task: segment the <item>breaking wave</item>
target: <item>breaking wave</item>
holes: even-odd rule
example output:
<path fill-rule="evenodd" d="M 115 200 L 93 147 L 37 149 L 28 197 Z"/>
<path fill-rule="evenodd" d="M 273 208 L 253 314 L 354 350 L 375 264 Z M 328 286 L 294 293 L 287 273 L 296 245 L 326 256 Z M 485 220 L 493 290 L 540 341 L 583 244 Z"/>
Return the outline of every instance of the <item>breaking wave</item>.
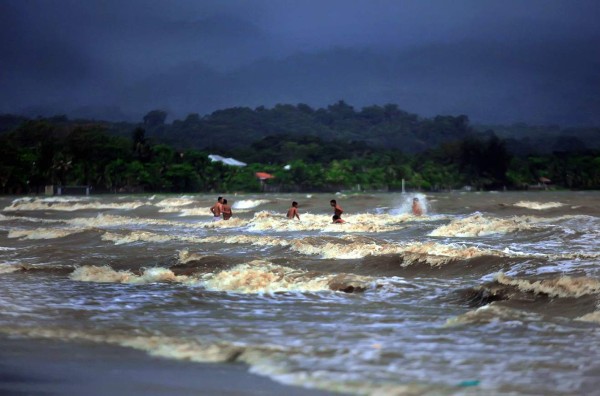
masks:
<path fill-rule="evenodd" d="M 500 284 L 514 286 L 524 292 L 530 292 L 536 294 L 544 294 L 553 297 L 573 297 L 577 298 L 585 295 L 596 294 L 600 294 L 600 281 L 589 277 L 576 277 L 564 276 L 556 278 L 537 280 L 516 279 L 507 276 L 503 273 L 499 273 L 495 277 L 496 282 Z"/>
<path fill-rule="evenodd" d="M 66 340 L 79 340 L 92 342 L 113 344 L 145 351 L 151 355 L 174 359 L 211 363 L 241 361 L 240 356 L 244 351 L 244 347 L 227 344 L 205 344 L 195 339 L 186 340 L 178 337 L 120 334 L 116 333 L 110 334 L 101 334 L 96 332 L 59 328 L 11 328 L 3 327 L 0 331 L 5 334 L 15 334 L 30 337 Z"/>
<path fill-rule="evenodd" d="M 179 213 L 179 216 L 208 216 L 212 217 L 213 216 L 211 212 L 209 207 L 182 208 L 180 207 L 170 207 L 159 210 L 160 213 Z"/>
<path fill-rule="evenodd" d="M 210 290 L 243 293 L 307 292 L 316 292 L 330 290 L 349 292 L 362 291 L 373 286 L 373 281 L 369 278 L 348 274 L 333 275 L 329 274 L 321 274 L 294 269 L 259 260 L 257 260 L 244 264 L 240 264 L 229 270 L 222 271 L 203 281 L 203 285 Z"/>
<path fill-rule="evenodd" d="M 194 200 L 188 198 L 182 197 L 178 197 L 180 198 L 166 198 L 155 204 L 157 206 L 166 208 L 175 207 L 185 206 L 190 205 L 196 203 Z"/>
<path fill-rule="evenodd" d="M 491 304 L 483 306 L 447 320 L 445 326 L 449 327 L 472 324 L 485 324 L 498 321 L 517 322 L 523 322 L 529 320 L 535 320 L 539 318 L 539 314 L 522 311 L 499 305 Z"/>
<path fill-rule="evenodd" d="M 575 319 L 575 320 L 587 322 L 591 322 L 600 324 L 600 311 L 594 311 L 594 312 L 584 315 Z"/>
<path fill-rule="evenodd" d="M 404 215 L 397 216 L 378 214 L 362 214 L 345 216 L 346 223 L 342 224 L 332 224 L 330 215 L 318 215 L 307 213 L 301 214 L 301 221 L 287 219 L 284 215 L 271 213 L 272 212 L 262 211 L 255 214 L 248 224 L 249 229 L 255 231 L 316 231 L 331 232 L 354 233 L 366 232 L 371 233 L 386 232 L 398 230 L 404 228 L 400 223 L 410 220 L 410 216 Z"/>
<path fill-rule="evenodd" d="M 312 292 L 329 291 L 358 292 L 374 286 L 374 281 L 370 278 L 349 274 L 322 274 L 294 269 L 259 260 L 255 260 L 248 263 L 238 265 L 232 268 L 215 273 L 189 275 L 175 275 L 172 270 L 160 267 L 146 268 L 138 275 L 130 271 L 115 270 L 108 266 L 84 266 L 76 268 L 70 275 L 71 279 L 76 281 L 139 284 L 162 282 L 175 282 L 204 287 L 210 290 L 250 294 L 288 292 Z"/>
<path fill-rule="evenodd" d="M 13 272 L 19 271 L 23 268 L 19 265 L 17 265 L 9 263 L 0 263 L 0 274 L 12 273 Z"/>
<path fill-rule="evenodd" d="M 79 233 L 85 230 L 80 229 L 64 228 L 35 228 L 37 229 L 21 230 L 10 230 L 8 234 L 8 238 L 18 238 L 22 240 L 34 240 L 51 239 L 62 238 L 71 235 Z"/>
<path fill-rule="evenodd" d="M 40 199 L 36 198 L 32 199 L 18 199 L 13 201 L 12 204 L 4 208 L 3 211 L 67 211 L 90 210 L 132 210 L 137 208 L 146 204 L 146 203 L 139 201 L 120 203 L 103 203 L 99 201 L 91 201 L 75 200 L 71 198 L 58 199 L 58 197 L 52 199 L 44 198 Z"/>
<path fill-rule="evenodd" d="M 19 238 L 23 240 L 56 239 L 91 230 L 116 227 L 148 225 L 163 225 L 178 226 L 183 225 L 178 223 L 165 220 L 136 218 L 103 214 L 97 215 L 99 216 L 86 218 L 77 218 L 66 220 L 58 220 L 26 219 L 32 222 L 55 223 L 62 223 L 71 227 L 59 228 L 52 228 L 46 227 L 30 229 L 10 229 L 8 235 L 9 238 Z"/>
<path fill-rule="evenodd" d="M 119 283 L 140 284 L 160 282 L 184 282 L 190 279 L 186 276 L 177 276 L 169 269 L 157 267 L 143 269 L 142 275 L 136 275 L 129 271 L 118 271 L 113 269 L 109 266 L 83 266 L 75 269 L 70 276 L 71 280 L 90 282 Z"/>
<path fill-rule="evenodd" d="M 515 217 L 506 219 L 494 218 L 488 218 L 481 214 L 476 214 L 465 218 L 455 220 L 448 224 L 435 229 L 428 235 L 432 236 L 453 237 L 473 237 L 497 234 L 504 234 L 513 232 L 530 230 L 535 227 L 531 224 L 533 219 L 526 217 Z"/>
<path fill-rule="evenodd" d="M 561 207 L 566 205 L 559 202 L 548 202 L 544 203 L 529 201 L 520 201 L 516 203 L 515 202 L 514 206 L 519 207 L 536 210 L 544 210 Z"/>
<path fill-rule="evenodd" d="M 396 255 L 402 258 L 402 266 L 406 267 L 413 264 L 426 263 L 433 267 L 437 267 L 457 261 L 469 260 L 485 256 L 508 257 L 503 252 L 456 244 L 440 244 L 435 242 L 399 244 L 380 242 L 376 240 L 361 236 L 325 237 L 307 237 L 289 240 L 275 237 L 242 234 L 238 235 L 220 235 L 207 237 L 177 236 L 140 231 L 136 231 L 125 234 L 120 234 L 107 232 L 102 235 L 103 240 L 112 242 L 118 245 L 139 242 L 163 243 L 175 240 L 192 243 L 248 244 L 257 246 L 276 247 L 286 247 L 298 253 L 305 255 L 318 256 L 324 259 L 358 259 L 370 256 Z M 183 263 L 192 259 L 184 258 Z"/>
<path fill-rule="evenodd" d="M 233 203 L 232 208 L 233 209 L 251 209 L 270 202 L 269 200 L 259 199 L 257 200 L 241 200 Z"/>

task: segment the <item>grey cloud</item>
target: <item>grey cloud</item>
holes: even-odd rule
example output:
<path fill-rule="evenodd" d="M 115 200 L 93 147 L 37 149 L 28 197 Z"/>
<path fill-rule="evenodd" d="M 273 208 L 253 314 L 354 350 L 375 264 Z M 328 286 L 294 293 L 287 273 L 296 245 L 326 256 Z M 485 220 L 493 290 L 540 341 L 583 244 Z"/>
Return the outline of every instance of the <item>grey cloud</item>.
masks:
<path fill-rule="evenodd" d="M 166 108 L 174 118 L 193 112 L 202 114 L 227 106 L 252 106 L 304 102 L 318 107 L 342 99 L 357 106 L 394 102 L 408 110 L 427 116 L 439 113 L 467 114 L 476 121 L 491 122 L 523 121 L 541 123 L 600 124 L 599 60 L 600 26 L 595 20 L 600 4 L 595 1 L 530 0 L 526 2 L 514 0 L 500 1 L 471 0 L 455 1 L 291 1 L 160 1 L 156 0 L 118 1 L 4 1 L 0 5 L 0 82 L 5 89 L 0 93 L 0 112 L 65 113 L 112 118 L 127 117 L 134 120 L 152 108 Z"/>

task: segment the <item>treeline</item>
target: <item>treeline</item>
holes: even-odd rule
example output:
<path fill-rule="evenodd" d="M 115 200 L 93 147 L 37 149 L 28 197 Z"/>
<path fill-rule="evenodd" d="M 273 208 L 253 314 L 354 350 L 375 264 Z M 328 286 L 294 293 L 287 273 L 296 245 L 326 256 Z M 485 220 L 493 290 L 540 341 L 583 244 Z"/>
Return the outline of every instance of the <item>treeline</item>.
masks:
<path fill-rule="evenodd" d="M 403 178 L 408 189 L 434 191 L 462 188 L 469 185 L 474 189 L 521 189 L 537 183 L 543 177 L 559 187 L 581 189 L 600 188 L 600 151 L 559 152 L 543 155 L 516 156 L 507 151 L 506 142 L 492 134 L 481 136 L 471 134 L 443 142 L 429 149 L 413 153 L 391 147 L 375 148 L 363 142 L 344 139 L 327 139 L 312 135 L 278 134 L 260 138 L 246 145 L 230 144 L 228 148 L 215 151 L 176 147 L 159 142 L 154 138 L 149 138 L 146 130 L 140 126 L 130 129 L 128 137 L 108 133 L 113 124 L 81 123 L 51 120 L 28 120 L 0 136 L 0 192 L 7 194 L 41 193 L 46 185 L 91 185 L 94 192 L 142 192 L 275 191 L 335 191 L 343 189 L 400 190 Z M 245 167 L 234 167 L 210 161 L 208 154 L 231 156 L 249 164 Z M 276 177 L 263 184 L 255 177 L 255 172 L 268 172 Z M 226 130 L 219 135 L 229 139 Z"/>

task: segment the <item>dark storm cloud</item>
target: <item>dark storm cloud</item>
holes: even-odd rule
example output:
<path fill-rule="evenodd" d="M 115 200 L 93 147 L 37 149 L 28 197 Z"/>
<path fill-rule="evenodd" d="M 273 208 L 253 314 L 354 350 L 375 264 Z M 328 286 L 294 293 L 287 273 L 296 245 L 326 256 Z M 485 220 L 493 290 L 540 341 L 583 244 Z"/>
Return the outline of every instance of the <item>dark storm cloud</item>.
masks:
<path fill-rule="evenodd" d="M 167 109 L 174 118 L 193 112 L 206 113 L 222 107 L 271 105 L 282 102 L 321 106 L 343 99 L 357 106 L 393 102 L 410 111 L 428 116 L 440 113 L 468 114 L 473 120 L 487 122 L 529 121 L 539 123 L 600 124 L 600 52 L 600 25 L 595 22 L 600 6 L 597 1 L 438 1 L 335 1 L 192 1 L 113 1 L 16 1 L 0 0 L 0 112 L 60 113 L 111 118 L 138 118 L 153 107 Z"/>

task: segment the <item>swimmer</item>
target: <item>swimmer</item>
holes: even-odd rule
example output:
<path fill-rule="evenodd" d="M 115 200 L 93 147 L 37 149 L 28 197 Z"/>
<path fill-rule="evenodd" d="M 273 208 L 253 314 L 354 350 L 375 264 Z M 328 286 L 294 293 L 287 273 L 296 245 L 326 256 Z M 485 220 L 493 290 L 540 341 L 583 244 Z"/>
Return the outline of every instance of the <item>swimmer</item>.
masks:
<path fill-rule="evenodd" d="M 343 210 L 337 203 L 336 200 L 332 200 L 331 199 L 330 204 L 334 209 L 334 214 L 333 219 L 334 223 L 337 215 L 337 219 L 341 220 L 341 216 L 344 211 Z"/>
<path fill-rule="evenodd" d="M 420 203 L 418 198 L 416 197 L 414 198 L 413 199 L 412 208 L 412 212 L 414 216 L 421 216 L 423 213 L 423 211 Z"/>
<path fill-rule="evenodd" d="M 222 206 L 223 198 L 219 196 L 217 201 L 210 209 L 213 215 L 213 221 L 217 221 L 221 220 Z"/>
<path fill-rule="evenodd" d="M 300 219 L 297 207 L 298 207 L 298 203 L 295 201 L 293 201 L 292 204 L 287 213 L 287 218 L 290 219 L 294 219 L 295 216 L 299 221 Z"/>
<path fill-rule="evenodd" d="M 223 199 L 222 204 L 222 208 L 223 220 L 229 220 L 232 216 L 232 210 L 230 205 L 228 205 L 228 203 L 227 199 Z"/>

